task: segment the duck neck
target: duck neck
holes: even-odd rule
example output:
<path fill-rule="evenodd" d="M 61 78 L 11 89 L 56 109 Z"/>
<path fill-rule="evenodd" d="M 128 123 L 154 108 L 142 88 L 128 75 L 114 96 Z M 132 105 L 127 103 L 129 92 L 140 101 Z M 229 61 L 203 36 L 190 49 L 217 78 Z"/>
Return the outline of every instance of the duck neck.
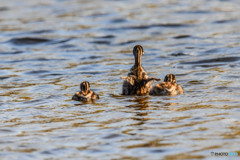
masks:
<path fill-rule="evenodd" d="M 137 67 L 141 67 L 141 55 L 136 55 L 135 60 L 135 66 Z"/>
<path fill-rule="evenodd" d="M 135 66 L 137 70 L 137 79 L 141 79 L 140 74 L 141 76 L 141 55 L 136 55 L 135 60 Z"/>

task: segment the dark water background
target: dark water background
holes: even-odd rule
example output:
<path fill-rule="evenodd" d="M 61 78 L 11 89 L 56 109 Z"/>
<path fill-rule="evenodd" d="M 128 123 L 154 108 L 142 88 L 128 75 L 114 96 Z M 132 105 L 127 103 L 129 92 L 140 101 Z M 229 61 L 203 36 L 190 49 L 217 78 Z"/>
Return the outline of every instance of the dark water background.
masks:
<path fill-rule="evenodd" d="M 31 159 L 200 159 L 210 159 L 221 158 L 211 156 L 211 152 L 240 152 L 240 17 L 240 2 L 236 0 L 163 0 L 159 1 L 151 0 L 147 1 L 139 0 L 32 0 L 0 0 L 0 7 L 0 149 L 0 158 L 5 160 L 14 159 L 24 160 Z M 168 73 L 176 74 L 178 82 L 183 86 L 185 93 L 176 97 L 159 96 L 121 96 L 122 81 L 119 77 L 126 75 L 133 63 L 132 49 L 137 43 L 144 47 L 143 65 L 149 76 L 163 78 Z M 72 101 L 71 97 L 79 88 L 79 83 L 85 80 L 89 81 L 93 90 L 100 94 L 101 99 L 93 103 L 84 103 Z M 238 157 L 224 157 L 238 159 Z"/>

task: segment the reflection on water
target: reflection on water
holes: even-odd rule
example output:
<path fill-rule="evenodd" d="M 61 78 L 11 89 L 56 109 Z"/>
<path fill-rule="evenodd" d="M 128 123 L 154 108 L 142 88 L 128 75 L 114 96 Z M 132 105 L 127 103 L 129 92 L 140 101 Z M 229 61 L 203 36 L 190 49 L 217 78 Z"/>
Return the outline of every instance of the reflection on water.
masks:
<path fill-rule="evenodd" d="M 0 107 L 1 114 L 0 143 L 0 159 L 80 159 L 136 159 L 199 159 L 220 158 L 211 156 L 211 152 L 240 152 L 239 141 L 240 136 L 239 99 L 240 94 L 239 87 L 240 38 L 239 29 L 240 24 L 239 15 L 240 3 L 236 0 L 212 0 L 180 1 L 176 0 L 150 1 L 115 1 L 109 0 L 95 1 L 57 0 L 13 1 L 2 0 L 0 8 Z M 149 76 L 162 78 L 169 73 L 175 74 L 179 84 L 184 88 L 185 93 L 174 97 L 164 96 L 121 96 L 122 81 L 119 77 L 126 75 L 133 63 L 132 47 L 137 44 L 144 46 L 143 65 Z M 75 102 L 71 100 L 72 95 L 79 90 L 80 81 L 90 81 L 92 89 L 100 95 L 100 99 L 90 103 Z"/>

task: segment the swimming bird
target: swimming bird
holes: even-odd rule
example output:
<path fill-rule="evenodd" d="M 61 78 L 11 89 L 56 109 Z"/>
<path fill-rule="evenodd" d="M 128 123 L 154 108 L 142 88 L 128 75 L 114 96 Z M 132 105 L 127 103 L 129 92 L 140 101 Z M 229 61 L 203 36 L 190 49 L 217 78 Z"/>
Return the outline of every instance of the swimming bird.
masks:
<path fill-rule="evenodd" d="M 164 82 L 162 82 L 154 86 L 152 90 L 150 91 L 150 95 L 170 95 L 172 96 L 184 93 L 182 87 L 178 84 L 177 83 L 176 79 L 174 74 L 167 74 L 165 77 Z"/>
<path fill-rule="evenodd" d="M 133 49 L 133 53 L 135 61 L 134 65 L 131 68 L 129 74 L 128 72 L 128 76 L 133 75 L 135 75 L 138 80 L 143 79 L 147 79 L 148 77 L 146 72 L 142 66 L 141 64 L 141 60 L 142 56 L 144 53 L 143 47 L 140 45 L 136 45 Z"/>
<path fill-rule="evenodd" d="M 72 98 L 72 100 L 81 101 L 88 101 L 92 100 L 99 99 L 99 95 L 94 92 L 90 90 L 90 83 L 87 81 L 83 81 L 80 85 L 80 89 L 81 91 L 75 93 L 75 94 Z"/>
<path fill-rule="evenodd" d="M 133 49 L 133 54 L 135 59 L 135 63 L 131 68 L 129 74 L 128 72 L 128 76 L 125 76 L 119 77 L 124 80 L 122 88 L 122 94 L 125 95 L 133 95 L 135 94 L 140 95 L 144 95 L 149 93 L 152 87 L 152 81 L 157 80 L 155 81 L 159 81 L 161 79 L 154 78 L 150 78 L 148 77 L 146 72 L 142 66 L 141 63 L 141 58 L 144 53 L 143 47 L 140 45 L 136 45 Z"/>

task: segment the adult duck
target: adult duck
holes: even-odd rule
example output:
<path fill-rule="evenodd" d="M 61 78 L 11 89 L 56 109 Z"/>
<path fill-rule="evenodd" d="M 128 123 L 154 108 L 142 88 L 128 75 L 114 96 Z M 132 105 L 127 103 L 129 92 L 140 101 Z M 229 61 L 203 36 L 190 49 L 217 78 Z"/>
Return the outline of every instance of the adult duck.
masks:
<path fill-rule="evenodd" d="M 140 45 L 136 45 L 133 49 L 133 54 L 135 59 L 135 63 L 131 68 L 129 74 L 128 72 L 128 76 L 125 76 L 119 77 L 124 80 L 122 88 L 122 94 L 125 95 L 135 95 L 133 94 L 140 95 L 145 95 L 149 93 L 152 87 L 152 81 L 157 80 L 155 81 L 159 81 L 161 79 L 154 78 L 150 78 L 148 77 L 146 72 L 142 66 L 141 63 L 141 58 L 144 53 L 143 47 Z"/>

